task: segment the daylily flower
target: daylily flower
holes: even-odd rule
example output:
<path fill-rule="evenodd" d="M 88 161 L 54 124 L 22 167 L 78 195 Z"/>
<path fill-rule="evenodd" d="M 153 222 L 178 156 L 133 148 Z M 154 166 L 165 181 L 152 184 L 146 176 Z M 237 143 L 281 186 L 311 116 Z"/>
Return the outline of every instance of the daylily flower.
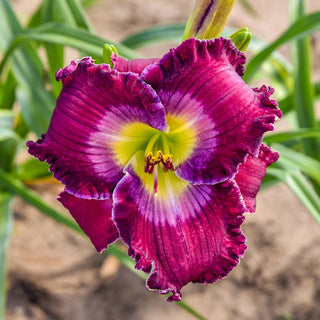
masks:
<path fill-rule="evenodd" d="M 281 114 L 275 101 L 268 99 L 274 90 L 263 86 L 259 89 L 252 89 L 241 80 L 244 72 L 245 55 L 235 48 L 230 40 L 220 38 L 213 40 L 201 40 L 189 39 L 160 59 L 141 59 L 128 61 L 113 54 L 113 70 L 106 64 L 95 65 L 90 58 L 84 58 L 57 72 L 57 80 L 62 80 L 63 86 L 47 133 L 36 142 L 28 141 L 29 152 L 42 161 L 47 161 L 55 177 L 65 185 L 65 191 L 61 193 L 59 198 L 91 240 L 98 251 L 102 251 L 119 237 L 129 246 L 129 255 L 137 261 L 136 268 L 148 273 L 147 287 L 162 293 L 173 293 L 169 300 L 181 300 L 180 289 L 189 282 L 211 283 L 226 276 L 238 263 L 246 248 L 245 238 L 240 229 L 245 212 L 255 212 L 255 199 L 267 167 L 278 159 L 278 154 L 261 143 L 264 132 L 274 128 L 273 124 Z"/>

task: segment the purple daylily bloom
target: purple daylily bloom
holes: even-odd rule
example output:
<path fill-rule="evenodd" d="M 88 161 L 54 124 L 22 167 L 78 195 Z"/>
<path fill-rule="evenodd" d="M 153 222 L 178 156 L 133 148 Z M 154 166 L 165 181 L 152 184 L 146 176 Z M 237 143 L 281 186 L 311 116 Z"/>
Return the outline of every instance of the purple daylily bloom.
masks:
<path fill-rule="evenodd" d="M 112 55 L 113 70 L 106 64 L 95 65 L 90 58 L 84 58 L 57 72 L 57 79 L 62 80 L 63 86 L 47 133 L 36 142 L 28 141 L 29 152 L 42 161 L 47 161 L 55 177 L 65 185 L 65 190 L 59 198 L 100 252 L 119 237 L 129 246 L 129 253 L 137 263 L 136 267 L 150 274 L 146 284 L 149 289 L 156 289 L 160 293 L 173 293 L 169 300 L 181 300 L 180 289 L 189 282 L 211 283 L 226 276 L 238 263 L 246 248 L 245 238 L 240 229 L 245 212 L 255 212 L 255 199 L 267 167 L 278 159 L 278 154 L 261 143 L 264 132 L 273 129 L 274 121 L 282 115 L 275 101 L 268 98 L 274 90 L 263 86 L 259 89 L 252 89 L 243 82 L 245 56 L 235 48 L 230 40 L 221 38 L 212 40 L 201 40 L 189 39 L 160 59 L 128 60 Z"/>

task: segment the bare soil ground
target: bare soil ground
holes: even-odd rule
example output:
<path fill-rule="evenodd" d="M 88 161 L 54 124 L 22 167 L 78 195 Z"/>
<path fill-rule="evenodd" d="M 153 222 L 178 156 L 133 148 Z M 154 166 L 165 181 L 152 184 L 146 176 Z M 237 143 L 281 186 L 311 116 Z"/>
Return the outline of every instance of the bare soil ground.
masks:
<path fill-rule="evenodd" d="M 15 220 L 8 258 L 8 296 L 6 320 L 125 320 L 156 320 L 160 319 L 191 320 L 191 316 L 172 303 L 167 303 L 164 297 L 145 289 L 143 281 L 112 258 L 102 254 L 97 254 L 89 242 L 46 217 L 19 199 L 15 203 Z M 240 264 L 229 277 L 213 285 L 190 284 L 182 290 L 184 300 L 212 320 L 320 320 L 320 229 L 308 212 L 285 185 L 280 184 L 259 193 L 256 215 L 248 215 L 243 227 L 247 240 L 248 249 Z M 144 0 L 101 0 L 88 10 L 97 33 L 113 40 L 119 40 L 130 33 L 148 26 L 186 20 L 193 5 L 194 0 Z M 248 26 L 257 35 L 270 41 L 274 39 L 288 26 L 287 0 L 273 1 L 257 0 L 251 2 L 259 15 L 255 17 L 248 15 L 238 3 L 232 14 L 229 25 L 236 27 Z M 48 201 L 63 210 L 55 198 L 61 189 L 60 185 L 49 185 L 34 188 Z M 23 20 L 39 1 L 14 0 L 14 4 Z M 160 56 L 169 48 L 170 44 L 152 47 L 141 52 L 147 56 Z M 316 0 L 308 2 L 308 10 L 320 10 L 320 3 Z M 318 33 L 313 38 L 315 51 L 319 53 L 320 44 Z M 319 61 L 315 60 L 315 76 L 319 78 Z M 289 48 L 282 48 L 282 52 L 288 56 Z"/>

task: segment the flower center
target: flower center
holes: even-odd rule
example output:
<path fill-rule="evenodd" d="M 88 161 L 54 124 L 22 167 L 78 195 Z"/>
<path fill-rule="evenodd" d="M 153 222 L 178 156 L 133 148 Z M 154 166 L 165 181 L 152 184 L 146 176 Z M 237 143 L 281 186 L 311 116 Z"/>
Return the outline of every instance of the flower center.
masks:
<path fill-rule="evenodd" d="M 145 124 L 136 122 L 125 125 L 118 136 L 114 137 L 113 151 L 119 164 L 124 167 L 130 164 L 136 173 L 140 178 L 149 192 L 157 197 L 167 197 L 183 190 L 187 183 L 176 176 L 175 169 L 184 161 L 189 157 L 193 150 L 195 143 L 195 132 L 189 123 L 180 118 L 167 115 L 167 122 L 168 126 L 166 132 L 160 131 Z"/>
<path fill-rule="evenodd" d="M 145 163 L 144 172 L 151 174 L 154 172 L 154 168 L 159 164 L 164 172 L 166 172 L 169 170 L 174 170 L 173 164 L 172 160 L 173 156 L 170 152 L 169 144 L 165 133 L 157 133 L 152 136 L 147 145 L 145 152 L 145 158 L 144 156 Z M 164 152 L 158 149 L 159 145 L 162 145 Z"/>
<path fill-rule="evenodd" d="M 157 133 L 152 136 L 147 145 L 145 152 L 144 161 L 145 161 L 144 168 L 144 172 L 149 174 L 153 174 L 154 179 L 153 184 L 153 191 L 156 197 L 158 193 L 158 164 L 164 173 L 170 170 L 174 171 L 174 168 L 172 160 L 173 156 L 170 152 L 170 148 L 167 140 L 166 133 Z M 162 145 L 164 152 L 157 150 L 160 144 Z"/>
<path fill-rule="evenodd" d="M 160 164 L 163 171 L 166 172 L 169 170 L 174 170 L 172 159 L 173 155 L 171 154 L 167 154 L 163 155 L 161 151 L 159 149 L 156 154 L 156 156 L 154 156 L 152 152 L 148 152 L 144 159 L 145 159 L 145 163 L 144 172 L 147 173 L 152 174 L 156 165 Z"/>

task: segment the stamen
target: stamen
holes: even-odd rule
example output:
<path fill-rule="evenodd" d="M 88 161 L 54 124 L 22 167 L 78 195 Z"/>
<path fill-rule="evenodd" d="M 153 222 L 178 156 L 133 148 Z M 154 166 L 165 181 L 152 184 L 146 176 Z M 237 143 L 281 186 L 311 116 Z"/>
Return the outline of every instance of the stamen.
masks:
<path fill-rule="evenodd" d="M 152 152 L 148 152 L 144 159 L 145 163 L 144 172 L 151 174 L 154 172 L 155 166 L 156 168 L 158 164 L 161 164 L 161 166 L 164 172 L 166 172 L 169 170 L 174 170 L 173 164 L 172 161 L 173 155 L 171 154 L 163 154 L 159 149 L 154 157 Z"/>

